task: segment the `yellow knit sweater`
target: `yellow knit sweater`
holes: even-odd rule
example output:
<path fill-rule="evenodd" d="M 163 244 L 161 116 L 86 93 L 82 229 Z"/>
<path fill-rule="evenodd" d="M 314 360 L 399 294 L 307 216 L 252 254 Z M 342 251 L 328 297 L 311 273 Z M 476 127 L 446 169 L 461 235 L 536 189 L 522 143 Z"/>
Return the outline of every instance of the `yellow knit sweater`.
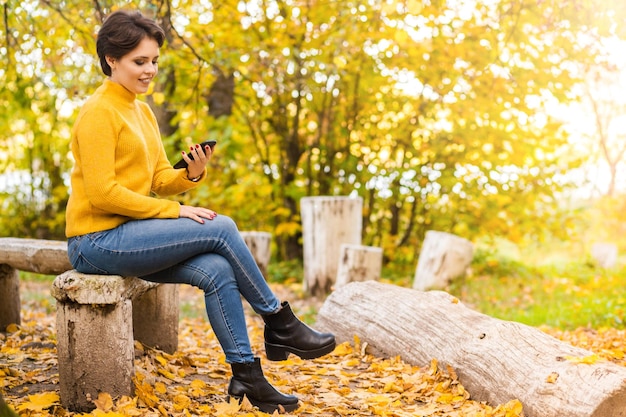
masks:
<path fill-rule="evenodd" d="M 131 219 L 164 218 L 178 218 L 181 207 L 178 202 L 156 197 L 178 194 L 195 187 L 198 183 L 188 180 L 186 169 L 174 170 L 167 158 L 161 139 L 156 118 L 147 104 L 136 99 L 136 95 L 119 84 L 107 79 L 86 102 L 80 111 L 72 131 L 71 148 L 75 163 L 71 176 L 71 192 L 66 211 L 66 236 L 70 237 L 114 228 Z"/>

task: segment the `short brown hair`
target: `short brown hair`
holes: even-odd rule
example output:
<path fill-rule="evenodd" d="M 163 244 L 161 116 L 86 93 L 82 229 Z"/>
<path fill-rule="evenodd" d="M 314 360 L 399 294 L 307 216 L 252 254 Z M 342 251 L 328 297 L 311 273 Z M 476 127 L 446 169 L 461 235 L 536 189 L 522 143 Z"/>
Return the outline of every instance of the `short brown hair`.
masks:
<path fill-rule="evenodd" d="M 111 68 L 106 61 L 107 56 L 117 59 L 121 58 L 132 50 L 146 37 L 156 40 L 160 48 L 163 45 L 165 37 L 163 29 L 153 20 L 144 16 L 138 11 L 134 11 L 117 10 L 107 17 L 98 33 L 96 45 L 98 55 L 101 67 L 105 75 L 110 76 L 112 73 Z"/>

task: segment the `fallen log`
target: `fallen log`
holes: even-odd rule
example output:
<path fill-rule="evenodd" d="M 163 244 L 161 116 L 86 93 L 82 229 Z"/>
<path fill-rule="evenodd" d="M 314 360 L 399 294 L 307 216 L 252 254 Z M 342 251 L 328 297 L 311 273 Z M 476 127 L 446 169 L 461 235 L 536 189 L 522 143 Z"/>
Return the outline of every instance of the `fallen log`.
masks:
<path fill-rule="evenodd" d="M 334 332 L 339 342 L 353 341 L 355 334 L 368 346 L 369 353 L 384 357 L 399 356 L 409 363 L 421 366 L 429 363 L 433 358 L 454 368 L 460 381 L 474 399 L 492 404 L 502 404 L 514 399 L 522 401 L 525 417 L 611 417 L 626 416 L 626 368 L 599 358 L 589 351 L 571 346 L 535 328 L 518 323 L 496 319 L 469 309 L 451 295 L 440 291 L 423 292 L 373 281 L 351 283 L 337 289 L 329 295 L 318 314 L 317 329 Z"/>

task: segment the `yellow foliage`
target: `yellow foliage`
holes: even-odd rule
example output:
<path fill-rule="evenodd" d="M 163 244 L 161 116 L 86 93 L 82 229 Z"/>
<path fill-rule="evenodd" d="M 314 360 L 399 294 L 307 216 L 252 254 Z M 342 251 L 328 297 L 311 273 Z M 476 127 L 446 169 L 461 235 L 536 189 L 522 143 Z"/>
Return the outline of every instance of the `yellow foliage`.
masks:
<path fill-rule="evenodd" d="M 59 394 L 52 392 L 46 392 L 38 394 L 28 395 L 28 400 L 17 407 L 17 411 L 36 411 L 40 412 L 46 409 L 50 408 L 54 406 L 59 405 L 60 401 Z"/>
<path fill-rule="evenodd" d="M 93 401 L 96 406 L 98 410 L 102 411 L 107 412 L 113 408 L 113 400 L 110 394 L 106 393 L 99 393 L 98 397 L 97 399 Z"/>
<path fill-rule="evenodd" d="M 218 403 L 214 405 L 216 412 L 215 417 L 228 417 L 236 415 L 239 411 L 241 407 L 237 400 L 235 398 L 231 398 L 229 402 L 224 402 Z"/>

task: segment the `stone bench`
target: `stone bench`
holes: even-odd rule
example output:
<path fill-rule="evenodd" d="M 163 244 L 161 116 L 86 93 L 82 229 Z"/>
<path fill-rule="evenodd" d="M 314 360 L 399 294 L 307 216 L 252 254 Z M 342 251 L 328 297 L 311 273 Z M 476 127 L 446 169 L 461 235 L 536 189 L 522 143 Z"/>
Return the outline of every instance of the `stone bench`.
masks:
<path fill-rule="evenodd" d="M 63 241 L 21 238 L 0 238 L 0 331 L 4 330 L 11 323 L 21 324 L 20 312 L 19 271 L 33 272 L 48 275 L 58 275 L 73 268 L 72 267 L 67 256 L 67 242 Z M 267 268 L 270 260 L 271 250 L 271 234 L 267 232 L 248 231 L 240 233 L 251 252 L 264 276 L 267 277 Z"/>
<path fill-rule="evenodd" d="M 174 285 L 164 285 L 147 282 L 137 278 L 108 275 L 86 275 L 73 270 L 67 256 L 67 245 L 65 241 L 12 238 L 0 238 L 0 326 L 2 330 L 10 323 L 20 323 L 19 270 L 50 275 L 58 274 L 53 283 L 51 292 L 57 301 L 56 319 L 60 395 L 63 406 L 71 410 L 86 411 L 94 408 L 92 400 L 97 398 L 99 392 L 107 392 L 113 396 L 133 395 L 134 357 L 134 339 L 145 345 L 173 353 L 178 347 L 178 287 Z"/>
<path fill-rule="evenodd" d="M 0 330 L 4 330 L 10 323 L 21 324 L 20 313 L 19 270 L 49 275 L 57 275 L 73 268 L 72 267 L 67 256 L 67 243 L 63 241 L 56 241 L 36 239 L 10 238 L 0 238 Z"/>
<path fill-rule="evenodd" d="M 133 392 L 134 360 L 134 339 L 145 345 L 173 353 L 178 347 L 178 285 L 151 283 L 137 278 L 106 275 L 89 275 L 70 270 L 56 277 L 52 286 L 52 295 L 57 299 L 57 347 L 59 370 L 60 397 L 64 407 L 78 411 L 88 411 L 94 408 L 92 400 L 97 398 L 100 392 L 106 392 L 114 396 L 131 396 Z"/>
<path fill-rule="evenodd" d="M 97 399 L 99 392 L 106 392 L 114 396 L 133 395 L 134 357 L 134 340 L 169 353 L 176 351 L 178 344 L 178 285 L 152 283 L 133 277 L 83 274 L 73 270 L 67 255 L 67 243 L 63 241 L 15 238 L 0 238 L 0 332 L 12 323 L 20 324 L 19 270 L 56 276 L 51 291 L 57 302 L 56 316 L 58 364 L 61 404 L 68 409 L 76 411 L 89 411 L 95 407 L 92 400 Z M 263 232 L 240 232 L 264 275 L 269 261 L 271 234 Z"/>

